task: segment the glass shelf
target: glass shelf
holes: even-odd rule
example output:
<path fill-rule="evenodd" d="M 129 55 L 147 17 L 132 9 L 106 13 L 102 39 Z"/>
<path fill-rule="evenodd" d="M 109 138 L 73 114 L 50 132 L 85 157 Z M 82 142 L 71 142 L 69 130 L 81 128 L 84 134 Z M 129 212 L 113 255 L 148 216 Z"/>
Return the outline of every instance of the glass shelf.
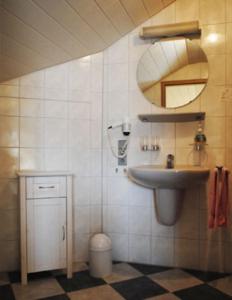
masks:
<path fill-rule="evenodd" d="M 189 113 L 179 113 L 155 114 L 144 114 L 138 115 L 138 118 L 143 122 L 163 122 L 167 123 L 176 122 L 189 122 L 200 121 L 205 119 L 205 112 L 193 112 Z"/>

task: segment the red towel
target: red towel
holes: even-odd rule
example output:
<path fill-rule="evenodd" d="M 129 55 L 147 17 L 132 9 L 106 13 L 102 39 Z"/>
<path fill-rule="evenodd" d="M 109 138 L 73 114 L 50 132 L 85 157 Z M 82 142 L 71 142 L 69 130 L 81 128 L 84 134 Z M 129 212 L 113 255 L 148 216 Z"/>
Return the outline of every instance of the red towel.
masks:
<path fill-rule="evenodd" d="M 211 184 L 210 197 L 209 201 L 210 209 L 209 224 L 209 228 L 222 227 L 226 227 L 228 223 L 228 219 L 229 193 L 229 173 L 228 169 L 224 168 L 223 167 L 220 171 L 218 168 L 215 168 L 212 175 Z"/>

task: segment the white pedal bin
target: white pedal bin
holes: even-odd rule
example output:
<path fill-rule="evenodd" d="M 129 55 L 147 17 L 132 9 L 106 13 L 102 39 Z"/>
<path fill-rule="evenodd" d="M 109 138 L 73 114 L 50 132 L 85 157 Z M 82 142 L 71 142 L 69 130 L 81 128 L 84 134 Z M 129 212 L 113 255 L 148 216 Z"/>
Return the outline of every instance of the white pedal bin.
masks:
<path fill-rule="evenodd" d="M 96 234 L 90 239 L 89 246 L 89 263 L 90 275 L 97 278 L 101 278 L 110 275 L 112 272 L 112 244 L 110 239 L 107 235 L 103 234 Z"/>

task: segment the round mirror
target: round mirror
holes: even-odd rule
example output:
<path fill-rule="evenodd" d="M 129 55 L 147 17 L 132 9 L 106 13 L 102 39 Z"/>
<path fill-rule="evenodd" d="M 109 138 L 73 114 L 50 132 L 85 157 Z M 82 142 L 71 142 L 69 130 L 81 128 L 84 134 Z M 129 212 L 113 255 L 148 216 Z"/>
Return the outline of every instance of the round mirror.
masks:
<path fill-rule="evenodd" d="M 189 40 L 184 38 L 172 40 L 164 40 L 156 42 L 150 47 L 146 51 L 141 58 L 138 64 L 137 71 L 137 81 L 140 88 L 145 97 L 152 103 L 159 106 L 167 108 L 176 108 L 188 104 L 198 97 L 206 85 L 208 80 L 208 61 L 205 54 L 198 44 Z"/>

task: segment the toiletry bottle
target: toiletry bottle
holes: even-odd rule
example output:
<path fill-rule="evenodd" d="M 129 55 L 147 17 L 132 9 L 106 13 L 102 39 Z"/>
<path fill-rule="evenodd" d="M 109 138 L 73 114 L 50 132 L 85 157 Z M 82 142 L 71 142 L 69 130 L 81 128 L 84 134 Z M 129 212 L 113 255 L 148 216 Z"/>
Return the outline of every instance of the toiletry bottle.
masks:
<path fill-rule="evenodd" d="M 195 149 L 198 151 L 200 151 L 203 147 L 205 144 L 207 140 L 205 135 L 203 131 L 202 124 L 199 122 L 196 134 L 194 139 L 195 145 Z"/>

